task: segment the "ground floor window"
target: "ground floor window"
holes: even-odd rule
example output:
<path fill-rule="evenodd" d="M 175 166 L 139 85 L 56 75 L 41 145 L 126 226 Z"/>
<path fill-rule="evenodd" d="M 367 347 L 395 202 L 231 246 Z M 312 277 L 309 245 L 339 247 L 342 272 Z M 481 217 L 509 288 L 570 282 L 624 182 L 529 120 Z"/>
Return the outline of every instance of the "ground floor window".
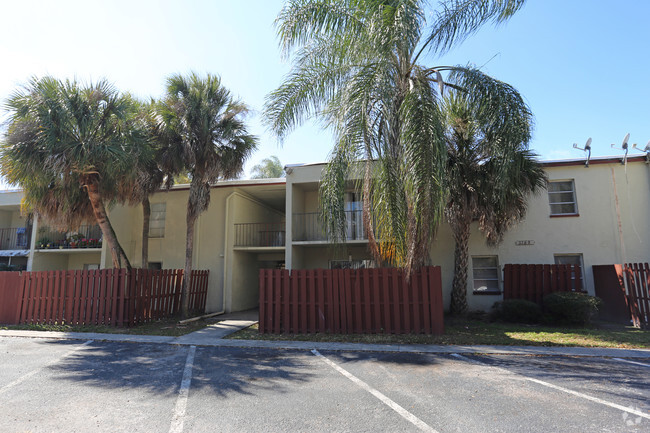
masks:
<path fill-rule="evenodd" d="M 376 267 L 373 260 L 330 260 L 330 269 L 357 269 L 372 268 Z"/>
<path fill-rule="evenodd" d="M 500 293 L 500 275 L 498 261 L 498 256 L 472 256 L 473 290 L 475 294 L 492 293 Z"/>
<path fill-rule="evenodd" d="M 555 264 L 562 265 L 580 265 L 580 273 L 579 277 L 580 281 L 580 285 L 583 291 L 585 289 L 584 282 L 583 273 L 584 271 L 583 258 L 581 253 L 569 253 L 565 254 L 554 254 L 554 260 Z M 575 275 L 572 275 L 572 290 L 576 290 Z"/>
<path fill-rule="evenodd" d="M 162 268 L 162 262 L 149 262 L 148 265 L 148 269 L 153 270 L 161 270 Z"/>

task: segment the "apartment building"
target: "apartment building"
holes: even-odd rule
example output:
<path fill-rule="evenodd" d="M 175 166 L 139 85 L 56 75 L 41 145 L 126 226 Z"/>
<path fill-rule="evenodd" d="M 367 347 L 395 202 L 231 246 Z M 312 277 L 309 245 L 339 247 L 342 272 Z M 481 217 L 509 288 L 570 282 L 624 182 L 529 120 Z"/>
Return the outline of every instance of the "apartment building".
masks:
<path fill-rule="evenodd" d="M 509 232 L 497 248 L 489 248 L 477 227 L 473 226 L 470 242 L 470 265 L 467 291 L 470 309 L 488 309 L 502 297 L 503 280 L 502 269 L 505 264 L 581 264 L 583 284 L 591 294 L 595 291 L 591 266 L 627 262 L 647 262 L 650 257 L 650 169 L 645 156 L 635 156 L 622 161 L 620 157 L 594 158 L 587 169 L 583 160 L 543 161 L 549 180 L 548 190 L 531 198 L 526 219 Z M 288 165 L 286 179 L 247 180 L 223 182 L 212 188 L 210 208 L 200 216 L 196 226 L 193 265 L 197 269 L 210 269 L 210 277 L 207 310 L 211 312 L 244 310 L 258 305 L 258 269 L 265 268 L 305 269 L 373 266 L 363 225 L 361 196 L 351 183 L 346 198 L 347 241 L 334 249 L 318 219 L 318 186 L 324 164 Z M 111 267 L 110 257 L 96 227 L 83 227 L 76 233 L 57 233 L 36 219 L 29 224 L 20 213 L 21 192 L 5 192 L 0 195 L 0 262 L 23 266 L 28 270 L 87 269 Z M 182 268 L 184 264 L 185 236 L 185 216 L 188 188 L 181 185 L 169 191 L 156 193 L 151 199 L 149 254 L 150 267 Z M 142 212 L 140 207 L 115 206 L 109 213 L 117 235 L 133 266 L 141 266 Z M 443 299 L 448 307 L 453 276 L 454 244 L 449 227 L 442 223 L 431 250 L 431 263 L 442 267 Z"/>

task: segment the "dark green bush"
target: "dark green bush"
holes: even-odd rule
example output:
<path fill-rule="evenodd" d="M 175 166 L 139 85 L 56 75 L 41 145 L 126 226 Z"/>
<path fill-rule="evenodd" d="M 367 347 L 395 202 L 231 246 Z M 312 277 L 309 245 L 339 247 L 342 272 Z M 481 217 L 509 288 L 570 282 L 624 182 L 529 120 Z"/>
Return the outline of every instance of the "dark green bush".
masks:
<path fill-rule="evenodd" d="M 542 316 L 542 311 L 540 306 L 533 302 L 520 299 L 510 299 L 495 303 L 493 308 L 492 317 L 497 320 L 516 323 L 540 323 Z"/>
<path fill-rule="evenodd" d="M 5 263 L 0 263 L 0 272 L 5 271 L 16 271 L 23 270 L 21 269 L 25 267 L 24 266 L 16 265 L 9 265 Z"/>
<path fill-rule="evenodd" d="M 557 292 L 545 296 L 543 302 L 545 312 L 550 320 L 559 324 L 570 324 L 583 325 L 588 324 L 597 313 L 602 301 L 600 298 L 581 293 L 571 292 Z"/>

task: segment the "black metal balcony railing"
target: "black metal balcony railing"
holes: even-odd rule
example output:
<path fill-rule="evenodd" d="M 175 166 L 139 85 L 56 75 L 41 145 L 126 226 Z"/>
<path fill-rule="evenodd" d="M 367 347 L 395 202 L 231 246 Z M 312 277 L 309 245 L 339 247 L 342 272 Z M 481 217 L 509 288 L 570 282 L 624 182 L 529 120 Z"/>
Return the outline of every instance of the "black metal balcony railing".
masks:
<path fill-rule="evenodd" d="M 317 211 L 310 213 L 298 213 L 293 215 L 293 241 L 327 241 L 331 239 L 327 234 L 324 226 L 320 219 L 320 215 Z M 362 210 L 345 211 L 346 219 L 346 227 L 345 231 L 346 241 L 363 240 L 367 239 L 364 228 Z"/>
<path fill-rule="evenodd" d="M 17 228 L 0 228 L 0 250 L 25 250 L 30 248 L 30 242 L 26 228 L 22 227 Z"/>
<path fill-rule="evenodd" d="M 35 247 L 37 249 L 75 249 L 80 248 L 84 249 L 93 248 L 102 248 L 102 233 L 100 228 L 96 225 L 82 225 L 76 231 L 66 232 L 60 232 L 47 227 L 43 227 L 38 230 L 38 236 Z"/>
<path fill-rule="evenodd" d="M 235 234 L 234 247 L 274 247 L 285 246 L 285 222 L 277 223 L 247 223 L 235 224 Z"/>

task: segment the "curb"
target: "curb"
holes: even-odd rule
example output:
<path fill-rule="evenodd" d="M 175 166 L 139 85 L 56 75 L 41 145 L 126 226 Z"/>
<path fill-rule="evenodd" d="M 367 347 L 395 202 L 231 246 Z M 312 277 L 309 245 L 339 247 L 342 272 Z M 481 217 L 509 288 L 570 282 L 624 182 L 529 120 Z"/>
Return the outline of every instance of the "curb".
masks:
<path fill-rule="evenodd" d="M 183 346 L 191 345 L 203 347 L 225 347 L 288 350 L 312 350 L 370 352 L 434 354 L 481 354 L 504 355 L 601 357 L 650 358 L 650 349 L 591 348 L 585 347 L 506 346 L 496 346 L 420 345 L 371 344 L 355 343 L 342 343 L 282 341 L 246 340 L 234 340 L 216 339 L 211 342 L 206 342 L 204 337 L 194 339 L 178 337 L 95 333 L 72 333 L 45 331 L 0 330 L 0 337 L 7 337 L 64 340 L 89 340 L 128 343 L 165 344 Z"/>

